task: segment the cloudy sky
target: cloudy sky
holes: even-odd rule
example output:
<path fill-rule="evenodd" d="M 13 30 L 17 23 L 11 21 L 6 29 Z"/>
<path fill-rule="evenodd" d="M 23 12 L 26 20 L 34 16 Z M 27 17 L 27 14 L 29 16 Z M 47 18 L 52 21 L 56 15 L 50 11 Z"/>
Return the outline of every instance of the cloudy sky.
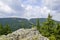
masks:
<path fill-rule="evenodd" d="M 35 18 L 46 18 L 48 15 L 49 12 L 53 17 L 53 19 L 60 21 L 60 0 L 0 0 L 0 18 L 14 17 L 23 18 L 28 18 L 26 19 Z"/>

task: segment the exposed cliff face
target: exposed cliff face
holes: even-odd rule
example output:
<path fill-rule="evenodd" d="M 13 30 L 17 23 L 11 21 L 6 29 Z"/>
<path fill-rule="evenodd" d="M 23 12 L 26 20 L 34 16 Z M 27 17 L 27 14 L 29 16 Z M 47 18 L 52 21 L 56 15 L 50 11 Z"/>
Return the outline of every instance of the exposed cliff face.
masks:
<path fill-rule="evenodd" d="M 37 28 L 33 28 L 31 29 L 20 29 L 10 34 L 6 35 L 0 36 L 0 40 L 49 40 L 49 39 L 41 35 L 36 29 Z"/>

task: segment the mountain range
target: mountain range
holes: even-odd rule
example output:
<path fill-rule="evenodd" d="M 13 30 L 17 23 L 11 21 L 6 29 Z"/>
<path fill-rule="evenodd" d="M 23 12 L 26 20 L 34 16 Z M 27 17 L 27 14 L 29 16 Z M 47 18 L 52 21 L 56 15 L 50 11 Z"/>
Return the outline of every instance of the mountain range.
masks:
<path fill-rule="evenodd" d="M 24 27 L 25 28 L 31 28 L 33 23 L 35 26 L 36 24 L 36 20 L 37 18 L 33 18 L 29 20 L 24 18 L 0 18 L 0 24 L 2 24 L 4 26 L 7 24 L 10 26 L 13 31 L 15 31 L 16 30 Z M 46 18 L 39 18 L 40 19 L 40 23 L 42 23 L 46 21 Z M 57 20 L 56 22 L 58 22 Z"/>

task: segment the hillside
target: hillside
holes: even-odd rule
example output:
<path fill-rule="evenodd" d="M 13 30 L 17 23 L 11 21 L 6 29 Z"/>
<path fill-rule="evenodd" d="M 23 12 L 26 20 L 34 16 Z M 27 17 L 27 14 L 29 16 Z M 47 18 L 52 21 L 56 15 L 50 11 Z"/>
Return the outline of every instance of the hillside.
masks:
<path fill-rule="evenodd" d="M 31 22 L 36 25 L 36 22 L 37 18 L 33 18 L 29 20 Z M 46 21 L 46 18 L 39 18 L 41 24 Z"/>
<path fill-rule="evenodd" d="M 13 31 L 14 31 L 20 28 L 26 27 L 27 28 L 32 27 L 28 25 L 30 25 L 28 20 L 23 18 L 0 18 L 0 23 L 4 25 L 5 26 L 7 24 L 10 26 Z"/>
<path fill-rule="evenodd" d="M 1 24 L 5 26 L 7 24 L 10 26 L 13 31 L 17 30 L 17 29 L 25 27 L 23 28 L 31 28 L 33 23 L 35 26 L 36 24 L 36 19 L 38 18 L 33 18 L 29 20 L 28 19 L 20 18 L 0 18 L 0 24 Z M 46 18 L 40 18 L 39 17 L 40 21 L 41 24 L 46 21 Z M 55 21 L 58 22 L 60 21 Z"/>

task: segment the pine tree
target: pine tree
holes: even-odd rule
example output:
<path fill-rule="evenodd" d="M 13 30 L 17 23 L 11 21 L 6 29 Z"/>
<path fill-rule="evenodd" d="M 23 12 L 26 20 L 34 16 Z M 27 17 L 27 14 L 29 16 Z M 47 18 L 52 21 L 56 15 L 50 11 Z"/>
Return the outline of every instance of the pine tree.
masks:
<path fill-rule="evenodd" d="M 3 27 L 1 23 L 0 26 L 0 35 L 3 35 Z"/>
<path fill-rule="evenodd" d="M 7 35 L 7 34 L 12 32 L 12 31 L 9 25 L 7 23 L 5 27 L 4 28 L 4 32 L 5 30 L 4 34 Z"/>
<path fill-rule="evenodd" d="M 55 29 L 54 32 L 57 40 L 60 40 L 60 23 L 57 23 L 56 31 Z"/>
<path fill-rule="evenodd" d="M 49 14 L 48 13 L 47 23 L 46 23 L 48 27 L 50 33 L 53 34 L 53 30 L 55 27 L 55 23 L 53 19 L 52 21 L 52 16 Z"/>
<path fill-rule="evenodd" d="M 40 21 L 38 17 L 36 21 L 37 30 L 40 32 Z"/>
<path fill-rule="evenodd" d="M 60 40 L 60 23 L 58 23 L 51 18 L 53 17 L 49 14 L 48 13 L 48 18 L 47 19 L 42 25 L 41 27 L 40 22 L 38 18 L 36 23 L 38 24 L 36 24 L 37 28 L 37 29 L 42 35 L 47 37 L 51 40 Z"/>
<path fill-rule="evenodd" d="M 40 31 L 42 34 L 43 35 L 47 37 L 48 37 L 52 34 L 54 34 L 55 23 L 53 19 L 52 21 L 52 17 L 49 13 L 48 16 L 48 17 L 46 21 L 46 22 L 43 23 L 41 29 L 40 27 Z"/>
<path fill-rule="evenodd" d="M 49 38 L 49 40 L 56 40 L 56 39 L 55 35 L 51 35 Z"/>

